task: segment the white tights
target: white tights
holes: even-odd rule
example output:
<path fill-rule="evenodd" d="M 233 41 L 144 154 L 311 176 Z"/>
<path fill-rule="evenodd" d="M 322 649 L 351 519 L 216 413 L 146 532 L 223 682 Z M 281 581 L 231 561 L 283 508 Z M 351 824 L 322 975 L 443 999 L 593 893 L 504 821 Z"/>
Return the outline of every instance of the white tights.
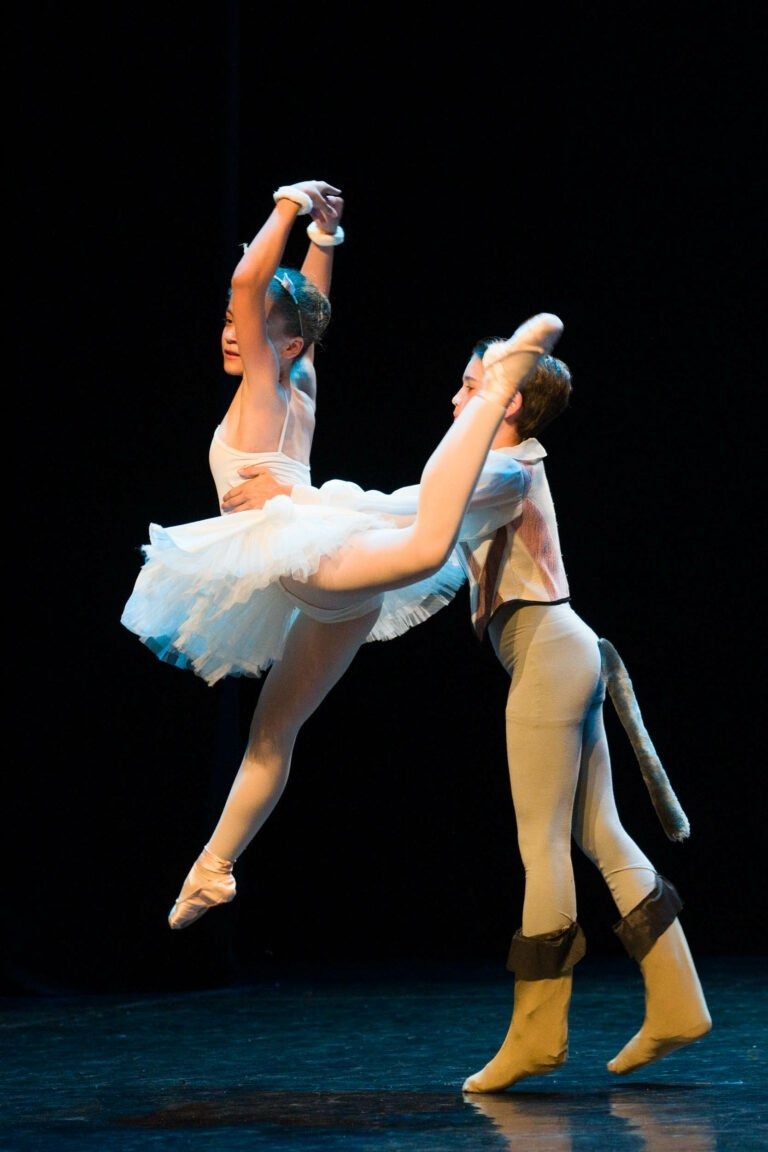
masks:
<path fill-rule="evenodd" d="M 560 931 L 578 919 L 571 851 L 571 837 L 599 869 L 623 918 L 655 887 L 656 873 L 653 865 L 622 826 L 615 803 L 608 746 L 603 721 L 604 692 L 597 636 L 567 604 L 500 609 L 490 623 L 489 633 L 496 655 L 511 677 L 506 713 L 507 753 L 519 848 L 525 872 L 522 930 L 525 937 Z"/>

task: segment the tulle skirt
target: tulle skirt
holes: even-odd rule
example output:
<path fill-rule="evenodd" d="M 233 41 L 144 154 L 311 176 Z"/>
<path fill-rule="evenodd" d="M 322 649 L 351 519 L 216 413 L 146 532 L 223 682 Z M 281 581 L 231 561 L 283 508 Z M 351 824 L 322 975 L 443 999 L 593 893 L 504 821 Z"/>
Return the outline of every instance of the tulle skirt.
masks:
<path fill-rule="evenodd" d="M 282 654 L 290 627 L 300 610 L 278 582 L 282 576 L 304 581 L 317 570 L 321 560 L 362 531 L 393 525 L 386 516 L 333 506 L 297 505 L 284 495 L 269 501 L 263 509 L 234 513 L 172 527 L 150 524 L 150 542 L 141 548 L 145 560 L 120 620 L 162 661 L 191 670 L 211 685 L 227 676 L 261 676 Z M 435 575 L 417 583 L 383 594 L 380 614 L 366 641 L 392 639 L 426 620 L 451 601 L 466 579 L 458 559 L 453 555 Z M 371 603 L 361 598 L 362 611 Z"/>

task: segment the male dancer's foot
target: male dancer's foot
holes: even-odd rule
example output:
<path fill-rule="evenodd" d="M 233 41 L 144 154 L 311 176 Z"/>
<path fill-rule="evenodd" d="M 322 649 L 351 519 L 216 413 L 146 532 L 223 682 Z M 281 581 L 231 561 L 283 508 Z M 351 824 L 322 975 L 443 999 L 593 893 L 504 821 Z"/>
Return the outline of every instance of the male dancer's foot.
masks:
<path fill-rule="evenodd" d="M 676 919 L 655 942 L 640 964 L 645 984 L 645 1018 L 641 1029 L 607 1065 L 609 1071 L 618 1075 L 624 1075 L 660 1059 L 706 1035 L 712 1029 L 712 1021 L 680 921 Z"/>
<path fill-rule="evenodd" d="M 523 1078 L 552 1073 L 565 1063 L 568 1055 L 568 1014 L 572 985 L 572 972 L 554 978 L 531 980 L 516 979 L 513 1016 L 506 1036 L 497 1054 L 484 1067 L 464 1081 L 462 1089 L 465 1093 L 500 1092 Z"/>
<path fill-rule="evenodd" d="M 233 862 L 224 860 L 214 854 L 206 846 L 191 869 L 169 914 L 168 921 L 171 929 L 182 929 L 194 923 L 212 907 L 229 902 L 236 896 L 236 882 L 232 874 Z"/>

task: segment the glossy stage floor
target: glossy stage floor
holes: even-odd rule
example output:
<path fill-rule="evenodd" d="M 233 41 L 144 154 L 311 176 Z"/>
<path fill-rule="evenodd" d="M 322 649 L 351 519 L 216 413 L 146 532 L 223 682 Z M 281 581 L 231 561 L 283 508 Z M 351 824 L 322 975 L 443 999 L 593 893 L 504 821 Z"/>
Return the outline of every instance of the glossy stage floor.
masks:
<path fill-rule="evenodd" d="M 497 1095 L 462 1095 L 462 1080 L 492 1056 L 506 1031 L 511 1003 L 511 977 L 503 973 L 293 975 L 238 987 L 160 995 L 14 996 L 2 1000 L 2 1097 L 0 1149 L 122 1152 L 193 1149 L 214 1152 L 454 1152 L 597 1152 L 747 1152 L 768 1148 L 768 1000 L 765 957 L 699 957 L 698 966 L 714 1022 L 712 1033 L 694 1044 L 624 1078 L 610 1075 L 604 1065 L 641 1023 L 643 1004 L 638 974 L 624 959 L 585 959 L 575 972 L 568 1063 L 553 1075 L 528 1079 Z"/>

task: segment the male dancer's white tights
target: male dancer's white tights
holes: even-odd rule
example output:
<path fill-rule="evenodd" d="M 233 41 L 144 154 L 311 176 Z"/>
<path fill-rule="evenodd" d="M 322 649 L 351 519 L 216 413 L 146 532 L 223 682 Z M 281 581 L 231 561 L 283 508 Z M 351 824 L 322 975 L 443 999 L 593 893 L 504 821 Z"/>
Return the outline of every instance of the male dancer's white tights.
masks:
<path fill-rule="evenodd" d="M 527 937 L 562 931 L 578 919 L 571 849 L 571 837 L 598 867 L 623 918 L 655 888 L 656 869 L 622 826 L 614 798 L 609 750 L 603 720 L 604 688 L 597 637 L 568 604 L 500 608 L 489 625 L 489 635 L 497 656 L 511 678 L 506 711 L 507 753 L 519 848 L 525 872 L 522 932 Z"/>

